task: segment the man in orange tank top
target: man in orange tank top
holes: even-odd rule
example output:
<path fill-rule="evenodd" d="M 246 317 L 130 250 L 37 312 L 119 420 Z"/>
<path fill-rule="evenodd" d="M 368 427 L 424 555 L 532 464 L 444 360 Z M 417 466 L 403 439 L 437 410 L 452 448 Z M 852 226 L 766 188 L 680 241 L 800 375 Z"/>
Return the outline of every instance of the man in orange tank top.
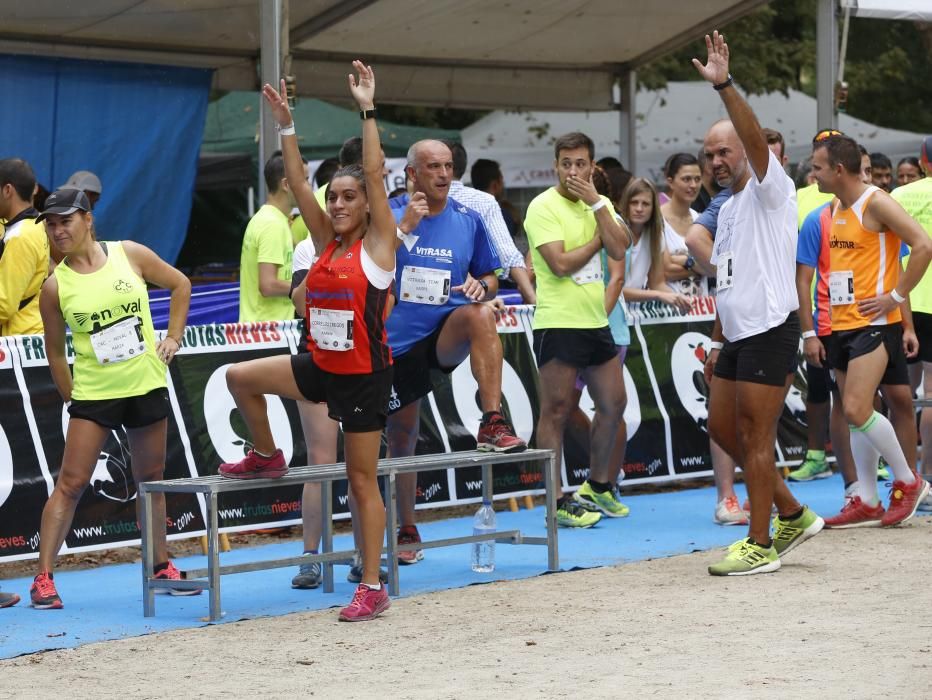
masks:
<path fill-rule="evenodd" d="M 911 518 L 929 489 L 928 483 L 918 477 L 906 459 L 890 422 L 873 408 L 873 399 L 883 376 L 902 343 L 901 304 L 921 278 L 932 258 L 932 239 L 886 192 L 860 181 L 861 155 L 856 141 L 838 134 L 815 144 L 812 171 L 821 191 L 836 195 L 838 201 L 833 205 L 830 247 L 829 299 L 833 332 L 826 352 L 828 365 L 833 368 L 842 399 L 843 409 L 851 431 L 851 447 L 858 475 L 858 495 L 830 525 L 891 526 Z M 894 473 L 889 506 L 885 511 L 878 498 L 875 471 L 878 457 L 882 455 Z M 901 272 L 899 258 L 901 240 L 912 248 L 906 269 Z M 834 522 L 841 517 L 847 522 Z"/>

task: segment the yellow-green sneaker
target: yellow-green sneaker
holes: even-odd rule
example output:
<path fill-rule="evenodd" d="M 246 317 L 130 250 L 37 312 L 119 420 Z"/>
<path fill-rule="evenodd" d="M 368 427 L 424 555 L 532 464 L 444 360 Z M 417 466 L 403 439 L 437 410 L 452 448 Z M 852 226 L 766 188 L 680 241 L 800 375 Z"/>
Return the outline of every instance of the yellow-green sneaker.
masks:
<path fill-rule="evenodd" d="M 781 564 L 777 551 L 773 546 L 765 548 L 755 543 L 750 542 L 748 537 L 734 543 L 728 548 L 725 558 L 708 567 L 709 574 L 716 576 L 740 576 L 771 572 L 779 569 Z"/>
<path fill-rule="evenodd" d="M 614 488 L 602 493 L 595 491 L 587 479 L 573 495 L 573 499 L 581 506 L 588 511 L 599 511 L 609 517 L 625 517 L 629 515 L 629 508 L 620 501 Z"/>
<path fill-rule="evenodd" d="M 584 528 L 588 528 L 593 526 L 601 520 L 601 516 L 599 512 L 592 512 L 587 510 L 571 499 L 567 499 L 558 505 L 556 513 L 557 525 L 563 527 Z"/>
<path fill-rule="evenodd" d="M 803 542 L 819 533 L 824 528 L 824 520 L 804 505 L 802 514 L 794 520 L 786 521 L 777 516 L 773 520 L 773 544 L 779 556 L 783 556 Z"/>
<path fill-rule="evenodd" d="M 791 481 L 802 482 L 827 478 L 831 477 L 833 473 L 830 467 L 824 458 L 820 460 L 807 457 L 800 467 L 790 472 L 787 478 Z"/>

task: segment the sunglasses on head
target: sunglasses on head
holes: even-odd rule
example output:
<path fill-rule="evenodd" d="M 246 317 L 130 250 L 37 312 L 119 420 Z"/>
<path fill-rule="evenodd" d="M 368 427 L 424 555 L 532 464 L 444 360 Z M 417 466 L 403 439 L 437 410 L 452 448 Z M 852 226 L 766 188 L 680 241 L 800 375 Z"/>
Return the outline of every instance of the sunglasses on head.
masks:
<path fill-rule="evenodd" d="M 813 139 L 813 143 L 821 141 L 834 136 L 843 136 L 844 134 L 838 130 L 832 129 L 824 129 L 817 133 Z"/>

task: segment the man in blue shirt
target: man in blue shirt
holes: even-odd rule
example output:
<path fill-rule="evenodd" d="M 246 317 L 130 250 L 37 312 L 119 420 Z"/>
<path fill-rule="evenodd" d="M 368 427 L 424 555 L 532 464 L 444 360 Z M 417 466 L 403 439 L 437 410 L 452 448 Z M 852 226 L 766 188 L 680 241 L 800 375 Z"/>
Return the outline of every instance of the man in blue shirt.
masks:
<path fill-rule="evenodd" d="M 478 386 L 482 415 L 477 441 L 478 450 L 517 452 L 526 449 L 526 442 L 518 437 L 500 412 L 503 353 L 492 308 L 479 302 L 494 299 L 498 288 L 496 269 L 501 266 L 479 214 L 448 197 L 449 186 L 453 179 L 453 158 L 450 149 L 440 141 L 428 140 L 415 143 L 408 151 L 407 173 L 415 188 L 407 208 L 394 210 L 402 237 L 396 256 L 396 305 L 387 323 L 388 339 L 393 351 L 394 375 L 387 427 L 388 454 L 392 457 L 413 456 L 419 431 L 420 399 L 431 391 L 430 368 L 450 373 L 468 357 Z M 399 545 L 420 542 L 415 521 L 417 475 L 398 474 Z M 423 557 L 420 550 L 400 550 L 398 563 L 413 564 Z"/>

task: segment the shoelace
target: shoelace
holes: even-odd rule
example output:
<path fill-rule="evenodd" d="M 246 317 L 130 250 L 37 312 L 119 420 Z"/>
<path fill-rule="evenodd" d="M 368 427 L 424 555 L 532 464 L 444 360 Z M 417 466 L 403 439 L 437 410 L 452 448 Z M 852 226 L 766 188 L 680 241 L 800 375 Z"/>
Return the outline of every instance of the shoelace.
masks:
<path fill-rule="evenodd" d="M 364 585 L 360 584 L 357 588 L 353 598 L 349 606 L 347 607 L 361 607 L 364 599 L 367 593 L 370 589 Z"/>
<path fill-rule="evenodd" d="M 35 580 L 34 584 L 39 595 L 44 598 L 57 594 L 53 580 L 46 575 Z"/>

